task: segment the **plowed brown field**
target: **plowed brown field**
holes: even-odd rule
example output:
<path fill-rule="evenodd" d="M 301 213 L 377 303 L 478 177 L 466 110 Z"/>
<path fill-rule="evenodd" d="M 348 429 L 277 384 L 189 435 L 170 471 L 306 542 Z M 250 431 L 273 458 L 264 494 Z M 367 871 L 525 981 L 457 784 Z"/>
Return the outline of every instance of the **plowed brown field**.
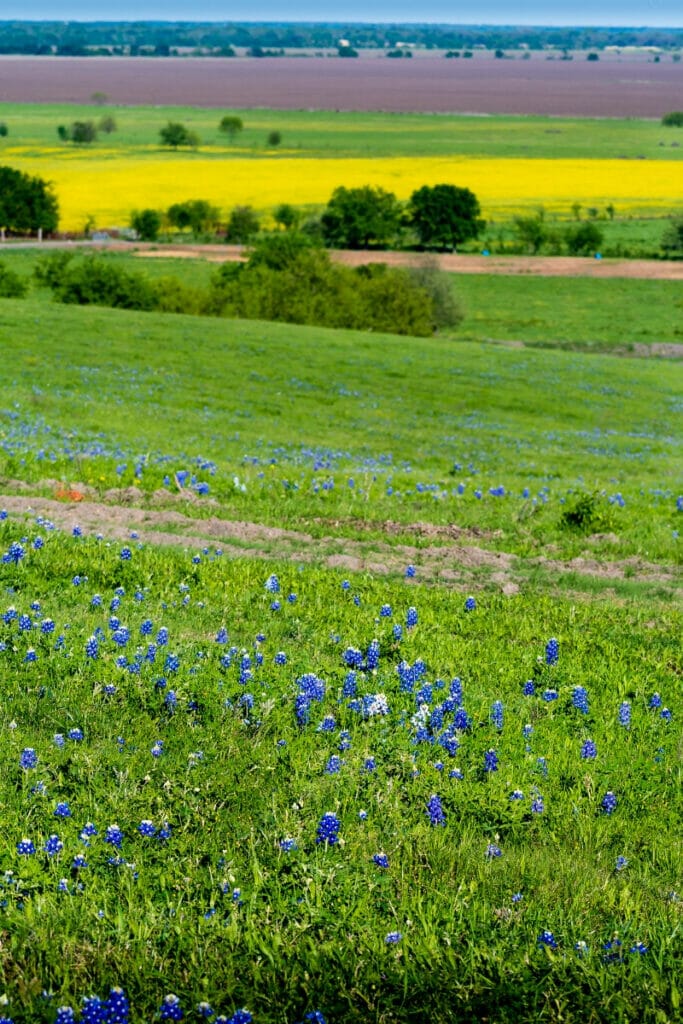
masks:
<path fill-rule="evenodd" d="M 471 60 L 446 60 L 442 56 L 420 54 L 412 60 L 389 60 L 378 54 L 363 54 L 357 61 L 327 57 L 255 59 L 241 58 L 108 58 L 0 57 L 0 102 L 87 102 L 94 92 L 105 92 L 113 103 L 187 105 L 211 107 L 417 112 L 456 112 L 611 117 L 660 117 L 667 111 L 680 108 L 683 95 L 683 62 L 673 63 L 668 57 L 656 64 L 642 57 L 610 57 L 589 63 L 581 53 L 572 61 L 548 60 L 540 53 L 527 60 L 497 60 L 480 53 Z"/>

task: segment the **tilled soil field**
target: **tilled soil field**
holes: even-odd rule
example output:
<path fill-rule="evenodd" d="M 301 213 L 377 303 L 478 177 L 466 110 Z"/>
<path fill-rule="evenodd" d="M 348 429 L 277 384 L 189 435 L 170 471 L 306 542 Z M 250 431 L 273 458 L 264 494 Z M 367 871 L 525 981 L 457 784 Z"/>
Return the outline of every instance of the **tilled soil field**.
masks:
<path fill-rule="evenodd" d="M 338 110 L 352 111 L 496 113 L 602 117 L 660 117 L 667 111 L 680 108 L 683 91 L 683 62 L 675 63 L 668 58 L 657 64 L 640 57 L 621 57 L 588 62 L 581 53 L 572 61 L 548 60 L 536 53 L 530 60 L 496 60 L 478 53 L 473 60 L 447 60 L 437 55 L 419 55 L 416 59 L 397 61 L 375 54 L 363 54 L 357 61 L 327 57 L 255 59 L 243 58 L 112 58 L 0 57 L 0 102 L 87 102 L 94 92 L 105 92 L 113 104 L 189 105 L 208 107 Z"/>

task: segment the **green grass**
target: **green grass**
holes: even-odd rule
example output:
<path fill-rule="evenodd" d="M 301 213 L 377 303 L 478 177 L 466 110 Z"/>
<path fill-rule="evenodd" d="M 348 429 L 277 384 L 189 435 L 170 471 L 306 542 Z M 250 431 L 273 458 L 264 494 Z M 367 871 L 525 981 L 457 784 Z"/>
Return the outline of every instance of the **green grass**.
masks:
<path fill-rule="evenodd" d="M 84 482 L 97 490 L 138 482 L 150 492 L 180 469 L 192 470 L 199 455 L 217 466 L 195 470 L 227 516 L 303 527 L 321 537 L 334 530 L 353 535 L 357 519 L 379 526 L 384 520 L 450 522 L 482 533 L 482 544 L 530 556 L 552 543 L 563 558 L 582 553 L 588 533 L 600 535 L 591 552 L 602 557 L 636 556 L 668 562 L 677 558 L 675 498 L 680 492 L 680 442 L 681 368 L 676 364 L 564 352 L 503 348 L 447 338 L 415 339 L 261 323 L 54 306 L 38 300 L 5 300 L 0 306 L 0 326 L 4 339 L 3 390 L 10 398 L 2 418 L 5 477 L 37 481 L 57 477 Z M 578 531 L 563 525 L 564 503 L 595 490 L 598 495 L 592 518 Z M 503 498 L 488 492 L 503 485 Z"/>
<path fill-rule="evenodd" d="M 240 115 L 246 127 L 231 146 L 217 128 L 223 112 L 189 107 L 99 107 L 94 105 L 36 104 L 0 104 L 0 119 L 8 125 L 9 135 L 0 142 L 0 155 L 21 146 L 23 156 L 40 156 L 45 146 L 64 149 L 65 157 L 75 148 L 58 142 L 57 125 L 114 115 L 119 129 L 86 148 L 145 153 L 158 148 L 159 130 L 169 120 L 181 120 L 198 133 L 205 148 L 218 147 L 222 159 L 226 148 L 238 155 L 264 153 L 268 133 L 279 129 L 283 134 L 282 150 L 296 150 L 312 156 L 435 156 L 456 154 L 513 157 L 640 158 L 682 160 L 683 147 L 671 145 L 683 139 L 683 130 L 663 128 L 658 122 L 634 119 L 589 119 L 518 116 L 482 116 L 251 110 L 229 111 Z"/>
<path fill-rule="evenodd" d="M 54 991 L 54 1005 L 78 1005 L 80 997 L 123 985 L 132 1001 L 134 1024 L 151 1024 L 166 992 L 176 993 L 190 1021 L 202 999 L 226 1015 L 245 1005 L 260 1024 L 294 1024 L 316 1009 L 334 1022 L 449 1020 L 456 1001 L 459 1020 L 520 1024 L 577 1020 L 606 1024 L 672 1024 L 677 1018 L 680 784 L 676 723 L 682 713 L 677 670 L 681 617 L 669 607 L 626 600 L 617 607 L 536 596 L 480 596 L 475 611 L 464 612 L 462 596 L 412 582 L 352 573 L 345 591 L 340 573 L 272 561 L 266 564 L 138 547 L 123 561 L 120 544 L 55 534 L 31 518 L 0 523 L 0 550 L 24 537 L 25 556 L 0 568 L 9 604 L 37 621 L 34 632 L 21 632 L 17 619 L 0 622 L 3 689 L 0 799 L 3 807 L 0 977 L 14 1024 L 55 1019 L 40 990 Z M 457 733 L 458 751 L 424 741 L 413 717 L 420 704 L 441 705 L 457 675 L 470 725 Z M 385 694 L 390 713 L 364 718 L 343 695 L 345 647 L 366 650 L 373 636 L 381 642 L 378 669 L 356 674 L 357 694 Z M 312 672 L 325 681 L 325 699 L 309 703 L 309 724 L 297 725 L 294 709 L 302 675 Z M 411 694 L 401 687 L 395 666 L 422 658 L 426 670 Z M 339 844 L 316 843 L 318 822 L 329 811 L 340 819 Z M 133 672 L 115 664 L 118 657 L 132 666 L 164 625 L 169 641 Z M 124 588 L 113 611 L 131 631 L 131 642 L 116 645 L 108 619 L 116 588 Z M 441 799 L 446 824 L 432 826 L 425 807 L 434 793 Z M 399 643 L 392 635 L 412 605 L 420 619 Z M 143 820 L 172 829 L 164 842 L 137 833 Z M 559 664 L 547 667 L 543 653 L 550 634 L 560 640 Z M 85 657 L 85 643 L 97 628 L 103 630 L 96 661 Z M 648 704 L 656 691 L 674 716 L 670 723 Z M 589 692 L 587 715 L 571 705 L 579 684 Z M 113 822 L 124 832 L 120 851 L 104 841 Z M 61 854 L 46 856 L 43 843 L 55 833 L 64 845 Z M 18 760 L 27 747 L 36 751 L 37 767 L 21 770 Z M 502 731 L 489 718 L 495 699 L 505 705 Z M 498 771 L 484 773 L 484 755 L 493 748 L 499 756 Z M 98 828 L 86 847 L 78 835 L 87 820 Z M 279 596 L 263 589 L 270 572 L 280 576 Z M 597 744 L 596 760 L 579 756 L 587 737 Z M 26 837 L 38 852 L 19 857 L 15 844 Z M 629 729 L 618 723 L 623 701 L 632 707 Z M 343 760 L 338 775 L 324 772 L 331 754 Z M 251 678 L 239 679 L 245 653 L 251 653 Z M 543 931 L 552 932 L 557 949 L 538 946 Z M 609 791 L 618 803 L 610 815 L 601 808 Z M 57 802 L 68 802 L 70 817 L 55 817 Z M 534 679 L 536 696 L 522 696 L 522 684 Z M 81 728 L 83 740 L 53 740 Z M 214 642 L 220 627 L 228 627 L 227 644 Z M 53 634 L 39 630 L 47 617 L 56 623 Z M 380 851 L 388 857 L 388 869 L 372 862 Z M 334 718 L 332 731 L 319 730 L 326 715 Z M 282 851 L 281 840 L 293 839 L 297 849 Z M 395 946 L 384 941 L 394 931 L 403 936 Z M 89 866 L 70 868 L 79 853 Z M 486 857 L 492 843 L 502 856 Z"/>

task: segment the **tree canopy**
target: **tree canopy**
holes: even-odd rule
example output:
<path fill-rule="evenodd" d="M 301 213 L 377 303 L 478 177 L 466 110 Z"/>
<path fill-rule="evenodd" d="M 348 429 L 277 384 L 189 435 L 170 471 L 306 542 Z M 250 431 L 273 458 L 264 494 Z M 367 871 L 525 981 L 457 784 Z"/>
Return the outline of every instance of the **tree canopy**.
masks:
<path fill-rule="evenodd" d="M 340 187 L 335 190 L 321 218 L 323 237 L 326 246 L 352 249 L 385 248 L 391 244 L 398 232 L 401 218 L 401 207 L 395 195 L 380 188 L 367 185 L 355 188 Z"/>
<path fill-rule="evenodd" d="M 456 246 L 472 238 L 476 238 L 484 226 L 484 221 L 479 219 L 480 207 L 477 198 L 469 189 L 447 184 L 440 184 L 433 186 L 424 186 L 414 192 L 409 200 L 409 211 L 411 222 L 418 236 L 421 245 L 426 249 L 445 250 L 454 250 Z"/>
<path fill-rule="evenodd" d="M 159 132 L 161 144 L 174 149 L 184 146 L 195 148 L 199 145 L 200 141 L 197 133 L 189 129 L 182 123 L 169 121 Z"/>
<path fill-rule="evenodd" d="M 20 234 L 29 234 L 41 230 L 49 234 L 57 230 L 59 217 L 58 202 L 50 184 L 39 177 L 34 177 L 7 166 L 0 166 L 0 228 L 4 231 Z"/>

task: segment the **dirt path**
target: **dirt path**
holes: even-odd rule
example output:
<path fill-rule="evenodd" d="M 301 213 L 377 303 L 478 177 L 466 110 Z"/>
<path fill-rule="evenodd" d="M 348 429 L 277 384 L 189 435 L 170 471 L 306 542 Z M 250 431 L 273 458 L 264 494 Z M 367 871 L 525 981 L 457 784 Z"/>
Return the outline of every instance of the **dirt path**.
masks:
<path fill-rule="evenodd" d="M 197 550 L 207 546 L 220 547 L 228 557 L 276 558 L 380 574 L 402 573 L 409 563 L 419 566 L 419 580 L 475 589 L 492 584 L 508 596 L 518 592 L 531 571 L 552 574 L 573 573 L 606 583 L 622 580 L 661 585 L 675 589 L 680 584 L 680 574 L 676 567 L 655 565 L 636 558 L 606 563 L 581 556 L 568 561 L 543 558 L 521 559 L 509 553 L 489 550 L 470 543 L 453 543 L 454 538 L 470 539 L 474 534 L 455 527 L 435 527 L 430 524 L 386 524 L 388 534 L 400 532 L 444 541 L 428 545 L 390 544 L 372 537 L 367 540 L 332 537 L 315 538 L 308 533 L 249 522 L 224 520 L 217 517 L 197 519 L 172 509 L 156 509 L 86 500 L 75 503 L 23 495 L 0 495 L 0 504 L 14 515 L 29 518 L 40 515 L 52 521 L 58 528 L 68 531 L 78 524 L 86 535 L 101 534 L 110 540 L 130 541 L 132 532 L 138 541 L 155 545 L 172 545 Z M 377 524 L 358 524 L 359 531 L 377 529 Z"/>
<path fill-rule="evenodd" d="M 333 260 L 348 266 L 359 266 L 375 262 L 404 267 L 418 266 L 426 262 L 436 262 L 442 270 L 465 274 L 490 274 L 565 277 L 616 278 L 683 281 L 683 261 L 602 259 L 562 256 L 492 256 L 451 254 L 427 255 L 417 253 L 382 251 L 331 251 Z M 212 262 L 233 262 L 245 259 L 245 248 L 238 246 L 216 245 L 194 245 L 160 248 L 137 245 L 137 256 L 151 258 L 203 258 Z"/>

